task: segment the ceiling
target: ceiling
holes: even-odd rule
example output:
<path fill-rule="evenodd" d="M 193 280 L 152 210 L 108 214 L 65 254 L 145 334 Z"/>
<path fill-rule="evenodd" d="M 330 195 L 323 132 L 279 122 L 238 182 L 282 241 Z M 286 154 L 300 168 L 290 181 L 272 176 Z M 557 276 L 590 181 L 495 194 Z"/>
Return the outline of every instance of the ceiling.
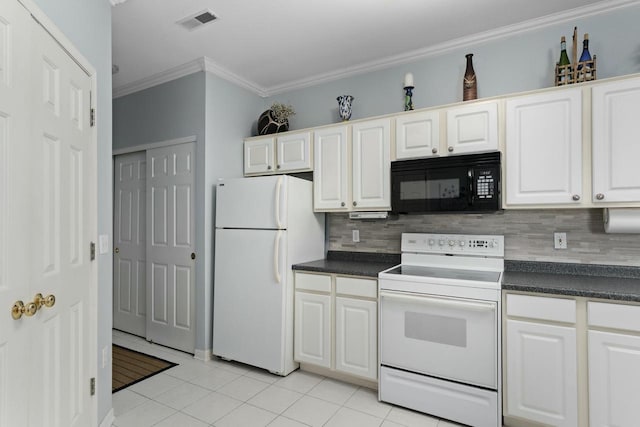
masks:
<path fill-rule="evenodd" d="M 150 86 L 161 77 L 167 80 L 185 70 L 185 64 L 206 61 L 207 67 L 220 75 L 263 96 L 368 70 L 414 60 L 429 53 L 474 42 L 508 30 L 521 29 L 580 14 L 587 14 L 632 0 L 315 0 L 112 0 L 113 64 L 120 69 L 113 77 L 114 96 L 120 96 Z M 194 30 L 186 29 L 175 22 L 208 9 L 219 18 Z"/>

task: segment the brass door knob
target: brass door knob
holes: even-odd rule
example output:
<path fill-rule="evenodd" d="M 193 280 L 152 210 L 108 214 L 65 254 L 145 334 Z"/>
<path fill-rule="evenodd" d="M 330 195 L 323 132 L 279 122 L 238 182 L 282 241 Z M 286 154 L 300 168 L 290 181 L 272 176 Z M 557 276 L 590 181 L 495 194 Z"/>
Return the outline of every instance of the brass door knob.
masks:
<path fill-rule="evenodd" d="M 25 305 L 22 301 L 19 300 L 14 303 L 11 310 L 12 318 L 16 320 L 20 319 L 24 315 L 30 317 L 34 315 L 38 310 L 38 308 L 36 304 L 32 302 Z"/>
<path fill-rule="evenodd" d="M 41 293 L 37 293 L 34 298 L 34 302 L 38 308 L 38 309 L 42 307 L 42 306 L 46 306 L 48 308 L 53 307 L 55 304 L 56 299 L 54 295 L 51 294 L 46 297 L 44 297 Z"/>
<path fill-rule="evenodd" d="M 195 260 L 196 258 L 196 254 L 193 252 L 192 252 L 190 257 L 191 257 L 192 260 Z"/>
<path fill-rule="evenodd" d="M 119 249 L 117 246 L 114 250 L 114 251 L 117 255 L 119 253 Z"/>

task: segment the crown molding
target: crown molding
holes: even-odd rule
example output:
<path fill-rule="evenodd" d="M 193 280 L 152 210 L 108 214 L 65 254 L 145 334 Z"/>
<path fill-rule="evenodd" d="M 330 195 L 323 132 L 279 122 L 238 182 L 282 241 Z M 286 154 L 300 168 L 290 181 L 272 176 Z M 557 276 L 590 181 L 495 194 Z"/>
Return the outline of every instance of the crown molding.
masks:
<path fill-rule="evenodd" d="M 596 15 L 605 12 L 640 4 L 640 0 L 610 0 L 560 13 L 554 14 L 460 38 L 429 47 L 369 62 L 323 74 L 316 75 L 284 84 L 267 87 L 262 87 L 256 83 L 244 79 L 220 66 L 208 57 L 203 57 L 148 77 L 113 89 L 113 98 L 117 98 L 200 71 L 206 71 L 248 90 L 262 97 L 267 97 L 286 92 L 333 81 L 348 77 L 392 67 L 439 55 L 459 49 L 477 45 L 542 28 Z M 127 0 L 109 0 L 113 3 L 120 3 Z"/>
<path fill-rule="evenodd" d="M 213 74 L 238 86 L 242 87 L 251 91 L 262 97 L 266 97 L 267 95 L 264 89 L 234 74 L 220 66 L 208 57 L 202 57 L 189 62 L 128 84 L 123 85 L 113 89 L 112 96 L 114 99 L 177 79 L 191 74 L 203 71 Z"/>

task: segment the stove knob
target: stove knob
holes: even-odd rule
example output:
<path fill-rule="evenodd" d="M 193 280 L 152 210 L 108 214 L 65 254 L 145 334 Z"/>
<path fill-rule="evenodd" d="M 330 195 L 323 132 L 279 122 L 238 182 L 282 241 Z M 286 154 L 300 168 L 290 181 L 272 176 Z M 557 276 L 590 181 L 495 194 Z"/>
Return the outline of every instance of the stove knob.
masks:
<path fill-rule="evenodd" d="M 440 239 L 439 241 L 439 245 L 442 246 L 444 246 L 445 242 L 443 239 Z"/>
<path fill-rule="evenodd" d="M 464 240 L 460 240 L 459 242 L 459 246 L 462 247 L 466 246 L 465 245 L 465 241 Z"/>
<path fill-rule="evenodd" d="M 454 246 L 456 242 L 452 240 L 449 241 L 449 246 L 453 247 Z"/>
<path fill-rule="evenodd" d="M 429 239 L 428 244 L 430 245 L 428 246 L 433 246 L 435 243 L 434 239 Z"/>

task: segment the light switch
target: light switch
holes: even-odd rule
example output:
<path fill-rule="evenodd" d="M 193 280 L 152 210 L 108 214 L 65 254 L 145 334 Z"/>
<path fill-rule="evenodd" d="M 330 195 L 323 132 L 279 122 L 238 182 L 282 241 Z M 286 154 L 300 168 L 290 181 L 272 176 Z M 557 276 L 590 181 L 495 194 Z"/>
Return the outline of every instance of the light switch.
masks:
<path fill-rule="evenodd" d="M 100 254 L 104 254 L 108 253 L 109 249 L 109 236 L 107 235 L 100 235 L 99 238 L 99 252 Z"/>
<path fill-rule="evenodd" d="M 358 243 L 356 242 L 360 242 L 360 239 L 359 230 L 352 230 L 352 241 Z"/>

